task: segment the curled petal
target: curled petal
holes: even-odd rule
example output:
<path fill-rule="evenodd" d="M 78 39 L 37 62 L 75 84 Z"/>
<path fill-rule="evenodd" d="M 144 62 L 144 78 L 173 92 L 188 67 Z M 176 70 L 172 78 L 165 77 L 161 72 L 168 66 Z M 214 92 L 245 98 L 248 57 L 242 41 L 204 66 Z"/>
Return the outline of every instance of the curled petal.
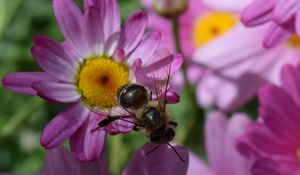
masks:
<path fill-rule="evenodd" d="M 44 129 L 42 134 L 41 137 L 41 145 L 46 148 L 49 149 L 59 146 L 61 144 L 73 134 L 83 123 L 87 118 L 89 113 L 88 109 L 86 109 L 81 103 L 77 103 L 72 106 L 58 114 L 55 118 L 50 121 Z"/>
<path fill-rule="evenodd" d="M 245 25 L 250 26 L 254 26 L 262 24 L 268 22 L 271 18 L 271 11 L 273 10 L 276 0 L 256 0 L 253 2 L 248 6 L 244 9 L 241 15 L 241 20 Z"/>
<path fill-rule="evenodd" d="M 2 79 L 2 83 L 3 87 L 4 87 L 11 91 L 24 94 L 33 95 L 37 95 L 37 91 L 31 87 L 32 83 L 39 81 L 56 81 L 55 78 L 54 78 L 48 74 L 43 72 L 15 72 L 17 73 L 12 73 L 7 75 Z"/>
<path fill-rule="evenodd" d="M 32 48 L 32 52 L 33 56 L 41 68 L 54 77 L 55 77 L 60 80 L 66 82 L 72 82 L 74 77 L 75 72 L 77 67 L 77 62 L 71 58 L 70 59 L 70 55 L 67 55 L 63 48 L 57 43 L 55 41 L 48 38 L 46 37 L 38 36 L 34 38 L 34 47 Z"/>
<path fill-rule="evenodd" d="M 84 122 L 80 128 L 72 135 L 70 139 L 70 143 L 71 149 L 77 159 L 81 161 L 93 161 L 98 159 L 102 153 L 105 145 L 106 136 L 106 132 L 103 130 L 99 130 L 93 131 L 93 129 L 97 128 L 97 125 L 100 120 L 101 117 L 96 114 L 92 112 L 90 112 L 88 119 Z"/>
<path fill-rule="evenodd" d="M 52 100 L 57 102 L 66 103 L 70 103 L 78 101 L 80 99 L 80 95 L 79 94 L 76 90 L 76 87 L 72 84 L 68 84 L 64 83 L 54 82 L 41 81 L 39 82 L 35 82 L 32 84 L 32 88 L 36 90 L 38 95 L 48 100 Z"/>
<path fill-rule="evenodd" d="M 140 12 L 136 12 L 130 16 L 124 26 L 121 31 L 121 36 L 120 40 L 119 45 L 118 47 L 122 48 L 124 50 L 126 55 L 130 53 L 138 44 L 141 40 L 142 38 L 148 22 L 148 17 L 147 13 L 143 11 L 138 11 Z"/>

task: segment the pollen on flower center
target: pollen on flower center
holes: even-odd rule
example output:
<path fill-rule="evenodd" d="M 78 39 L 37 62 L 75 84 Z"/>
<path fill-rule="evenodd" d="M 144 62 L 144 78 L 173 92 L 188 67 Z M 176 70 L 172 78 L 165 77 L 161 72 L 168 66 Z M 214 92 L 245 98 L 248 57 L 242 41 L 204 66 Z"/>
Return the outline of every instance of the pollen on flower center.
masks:
<path fill-rule="evenodd" d="M 300 48 L 300 38 L 296 35 L 298 34 L 294 34 L 288 39 L 288 43 L 290 46 Z"/>
<path fill-rule="evenodd" d="M 100 109 L 111 108 L 116 105 L 115 101 L 115 97 L 118 89 L 125 84 L 129 82 L 129 70 L 127 66 L 116 62 L 111 59 L 104 57 L 95 57 L 87 59 L 81 67 L 76 78 L 76 82 L 78 90 L 84 102 L 90 107 L 96 107 Z"/>
<path fill-rule="evenodd" d="M 210 41 L 220 36 L 226 32 L 230 29 L 236 24 L 238 20 L 237 19 L 233 14 L 222 12 L 212 12 L 200 17 L 195 21 L 193 31 L 193 36 L 194 44 L 197 46 L 202 46 L 206 44 Z"/>

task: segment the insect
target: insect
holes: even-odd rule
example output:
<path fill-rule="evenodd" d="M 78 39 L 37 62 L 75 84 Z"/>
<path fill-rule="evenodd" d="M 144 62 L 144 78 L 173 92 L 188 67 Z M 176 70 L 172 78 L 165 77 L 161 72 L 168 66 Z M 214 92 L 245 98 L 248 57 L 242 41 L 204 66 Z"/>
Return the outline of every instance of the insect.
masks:
<path fill-rule="evenodd" d="M 122 107 L 129 115 L 117 115 L 113 116 L 107 115 L 105 119 L 98 123 L 98 128 L 102 128 L 107 126 L 112 122 L 117 120 L 121 120 L 131 122 L 127 119 L 133 120 L 134 126 L 133 130 L 140 131 L 149 137 L 151 143 L 159 144 L 154 148 L 146 154 L 149 154 L 153 151 L 158 148 L 160 144 L 168 144 L 175 152 L 184 163 L 183 159 L 175 149 L 169 142 L 173 140 L 176 132 L 175 131 L 177 123 L 171 120 L 170 113 L 166 110 L 167 98 L 167 93 L 170 76 L 170 73 L 168 73 L 167 81 L 164 87 L 158 87 L 157 83 L 155 83 L 156 99 L 152 99 L 152 92 L 146 87 L 140 84 L 132 83 L 126 84 L 117 90 L 116 99 L 118 105 Z"/>

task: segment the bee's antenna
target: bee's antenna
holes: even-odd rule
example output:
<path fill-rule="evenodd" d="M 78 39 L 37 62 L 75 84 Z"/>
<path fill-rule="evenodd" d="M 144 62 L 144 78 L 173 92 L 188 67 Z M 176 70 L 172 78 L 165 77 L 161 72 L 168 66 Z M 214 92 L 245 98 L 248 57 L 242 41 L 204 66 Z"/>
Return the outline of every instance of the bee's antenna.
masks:
<path fill-rule="evenodd" d="M 146 155 L 148 155 L 154 151 L 158 148 L 159 148 L 160 144 L 156 146 L 145 154 Z"/>
<path fill-rule="evenodd" d="M 168 141 L 167 143 L 174 151 L 180 159 L 184 162 L 185 162 L 185 161 L 176 150 Z"/>
<path fill-rule="evenodd" d="M 167 79 L 165 87 L 164 101 L 163 110 L 165 110 L 167 101 L 167 91 L 170 79 L 171 69 L 171 59 L 169 55 L 169 65 Z"/>

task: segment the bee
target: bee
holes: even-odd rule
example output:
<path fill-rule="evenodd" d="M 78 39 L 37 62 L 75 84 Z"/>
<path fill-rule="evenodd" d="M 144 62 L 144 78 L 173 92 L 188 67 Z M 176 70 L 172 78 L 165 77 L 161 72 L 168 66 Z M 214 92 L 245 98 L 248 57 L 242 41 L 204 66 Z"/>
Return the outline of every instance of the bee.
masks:
<path fill-rule="evenodd" d="M 183 159 L 175 149 L 169 142 L 172 141 L 176 133 L 175 130 L 177 126 L 176 122 L 171 120 L 170 113 L 166 110 L 167 98 L 167 93 L 170 76 L 169 72 L 167 79 L 166 85 L 164 87 L 164 92 L 161 92 L 162 88 L 155 86 L 156 94 L 156 99 L 152 99 L 152 91 L 148 88 L 140 84 L 132 83 L 126 84 L 117 90 L 116 99 L 118 105 L 124 109 L 129 115 L 117 115 L 113 116 L 107 115 L 105 120 L 100 121 L 97 128 L 102 128 L 107 126 L 112 122 L 117 120 L 121 120 L 131 122 L 126 119 L 132 119 L 134 125 L 133 130 L 140 131 L 146 135 L 152 143 L 159 144 L 152 150 L 145 155 L 149 154 L 156 149 L 162 144 L 168 144 L 175 152 L 184 163 Z"/>

